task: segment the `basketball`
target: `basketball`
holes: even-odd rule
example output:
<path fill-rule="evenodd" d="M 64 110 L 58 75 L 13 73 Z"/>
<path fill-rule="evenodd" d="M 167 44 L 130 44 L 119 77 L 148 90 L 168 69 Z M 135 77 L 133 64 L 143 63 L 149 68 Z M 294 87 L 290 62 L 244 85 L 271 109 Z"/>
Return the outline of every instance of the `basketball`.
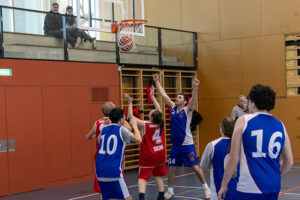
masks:
<path fill-rule="evenodd" d="M 122 51 L 131 51 L 133 48 L 135 44 L 133 38 L 131 36 L 127 35 L 124 35 L 120 37 L 119 42 L 119 46 Z"/>

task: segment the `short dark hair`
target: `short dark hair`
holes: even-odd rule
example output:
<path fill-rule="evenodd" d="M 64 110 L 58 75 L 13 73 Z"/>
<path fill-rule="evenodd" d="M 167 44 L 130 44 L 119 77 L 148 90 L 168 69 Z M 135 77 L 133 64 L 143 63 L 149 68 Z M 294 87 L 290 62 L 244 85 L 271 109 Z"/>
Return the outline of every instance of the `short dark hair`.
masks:
<path fill-rule="evenodd" d="M 188 96 L 183 93 L 178 93 L 178 95 L 182 95 L 183 96 L 185 101 L 188 101 Z"/>
<path fill-rule="evenodd" d="M 67 6 L 66 9 L 66 11 L 71 10 L 69 9 L 73 10 L 73 7 L 71 6 Z"/>
<path fill-rule="evenodd" d="M 55 5 L 59 6 L 59 4 L 55 2 L 51 4 L 53 5 L 51 6 L 55 6 Z"/>
<path fill-rule="evenodd" d="M 250 90 L 248 95 L 250 100 L 255 103 L 256 108 L 260 110 L 265 110 L 269 111 L 273 109 L 275 105 L 276 92 L 274 92 L 274 91 L 271 87 L 259 84 L 255 84 Z"/>
<path fill-rule="evenodd" d="M 115 108 L 113 109 L 112 109 L 109 115 L 109 117 L 112 123 L 118 123 L 121 118 L 123 117 L 124 113 L 124 111 L 120 108 Z"/>
<path fill-rule="evenodd" d="M 230 138 L 232 138 L 232 136 L 235 124 L 235 121 L 228 117 L 224 117 L 221 123 L 221 125 L 222 131 L 224 135 Z"/>

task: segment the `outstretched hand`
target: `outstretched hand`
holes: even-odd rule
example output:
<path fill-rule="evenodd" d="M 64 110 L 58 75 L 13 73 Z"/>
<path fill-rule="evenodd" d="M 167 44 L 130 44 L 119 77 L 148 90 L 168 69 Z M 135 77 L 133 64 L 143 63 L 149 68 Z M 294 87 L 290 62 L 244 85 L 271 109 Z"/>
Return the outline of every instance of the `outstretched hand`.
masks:
<path fill-rule="evenodd" d="M 128 103 L 132 103 L 133 98 L 131 97 L 126 93 L 125 92 L 124 96 L 128 101 Z"/>
<path fill-rule="evenodd" d="M 153 76 L 153 80 L 156 82 L 159 81 L 159 77 L 158 74 L 154 74 Z"/>
<path fill-rule="evenodd" d="M 132 127 L 137 126 L 137 124 L 136 120 L 132 118 L 131 120 L 130 118 L 130 123 Z"/>
<path fill-rule="evenodd" d="M 198 86 L 200 83 L 201 82 L 197 79 L 193 79 L 193 84 L 194 86 Z"/>

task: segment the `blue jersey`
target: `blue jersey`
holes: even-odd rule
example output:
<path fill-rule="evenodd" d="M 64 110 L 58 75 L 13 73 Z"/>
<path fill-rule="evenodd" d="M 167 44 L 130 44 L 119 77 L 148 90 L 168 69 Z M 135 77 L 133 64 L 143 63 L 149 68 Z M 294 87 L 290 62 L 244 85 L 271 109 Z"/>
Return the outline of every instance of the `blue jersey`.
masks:
<path fill-rule="evenodd" d="M 213 188 L 217 196 L 217 194 L 221 187 L 221 184 L 223 177 L 225 169 L 226 160 L 229 153 L 230 138 L 226 137 L 222 137 L 212 142 L 213 146 L 212 166 L 211 175 L 211 179 L 214 184 L 214 188 Z M 238 178 L 238 170 L 234 179 L 233 177 L 228 184 L 228 192 L 229 192 L 236 189 Z"/>
<path fill-rule="evenodd" d="M 193 140 L 193 136 L 191 132 L 190 125 L 191 121 L 191 117 L 188 116 L 185 108 L 184 108 L 179 111 L 178 110 L 176 106 L 172 108 L 171 121 L 171 142 L 174 146 L 189 145 L 194 144 Z"/>
<path fill-rule="evenodd" d="M 277 193 L 280 191 L 281 183 L 281 178 L 279 158 L 285 142 L 285 129 L 283 123 L 268 113 L 256 113 L 243 116 L 245 120 L 245 126 L 242 133 L 242 138 L 240 160 L 240 177 L 237 186 L 237 190 L 244 193 L 253 193 L 257 194 L 268 193 Z"/>
<path fill-rule="evenodd" d="M 126 145 L 125 141 L 123 141 L 121 134 L 121 126 L 114 124 L 107 126 L 102 129 L 100 137 L 99 148 L 97 155 L 96 164 L 96 174 L 98 178 L 118 178 L 123 177 L 122 172 L 122 166 L 124 153 Z"/>

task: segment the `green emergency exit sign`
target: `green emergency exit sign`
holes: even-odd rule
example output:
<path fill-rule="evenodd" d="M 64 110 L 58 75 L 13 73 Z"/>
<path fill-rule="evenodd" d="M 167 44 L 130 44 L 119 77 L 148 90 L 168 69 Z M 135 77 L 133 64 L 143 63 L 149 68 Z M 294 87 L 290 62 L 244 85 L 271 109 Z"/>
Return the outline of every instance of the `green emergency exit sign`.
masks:
<path fill-rule="evenodd" d="M 0 76 L 12 76 L 12 69 L 0 69 Z"/>

